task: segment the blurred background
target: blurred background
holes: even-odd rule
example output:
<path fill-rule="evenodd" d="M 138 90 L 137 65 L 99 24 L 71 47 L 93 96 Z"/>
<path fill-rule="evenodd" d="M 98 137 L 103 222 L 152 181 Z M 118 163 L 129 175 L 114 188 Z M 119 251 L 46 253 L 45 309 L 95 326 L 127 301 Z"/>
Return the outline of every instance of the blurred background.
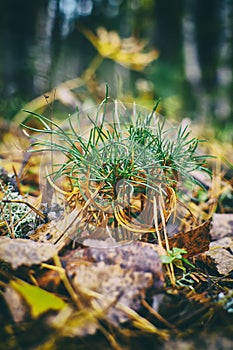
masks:
<path fill-rule="evenodd" d="M 76 108 L 91 103 L 98 103 L 105 96 L 105 84 L 109 83 L 109 93 L 111 97 L 130 102 L 134 100 L 139 104 L 150 107 L 154 105 L 156 99 L 161 97 L 161 113 L 179 120 L 187 118 L 216 126 L 220 130 L 229 130 L 233 123 L 233 0 L 228 0 L 62 0 L 9 0 L 0 2 L 0 119 L 20 121 L 19 110 L 26 105 L 30 110 L 43 110 L 53 101 L 57 102 L 53 107 L 55 113 L 64 117 L 74 112 Z"/>

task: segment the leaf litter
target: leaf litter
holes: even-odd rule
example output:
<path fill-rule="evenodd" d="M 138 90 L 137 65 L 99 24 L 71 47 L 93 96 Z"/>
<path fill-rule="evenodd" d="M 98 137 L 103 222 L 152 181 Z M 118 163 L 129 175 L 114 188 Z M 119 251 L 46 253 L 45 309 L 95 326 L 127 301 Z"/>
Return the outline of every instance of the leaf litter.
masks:
<path fill-rule="evenodd" d="M 222 195 L 221 212 L 224 205 L 223 187 L 228 187 L 227 194 L 229 198 L 229 181 L 222 177 L 219 192 L 215 198 L 212 188 L 217 188 L 215 178 L 210 182 L 196 174 L 198 180 L 208 187 L 207 196 L 197 209 L 195 199 L 190 204 L 190 209 L 199 210 L 199 220 L 195 223 L 188 214 L 187 220 L 180 225 L 180 231 L 162 238 L 160 245 L 157 238 L 148 231 L 143 235 L 138 235 L 129 243 L 116 246 L 110 235 L 99 241 L 99 235 L 85 236 L 82 243 L 75 240 L 77 228 L 80 224 L 84 233 L 83 218 L 88 212 L 77 215 L 77 211 L 63 208 L 60 216 L 51 215 L 47 222 L 40 217 L 33 233 L 23 238 L 14 239 L 4 236 L 0 238 L 0 284 L 1 292 L 0 301 L 4 314 L 0 317 L 1 331 L 1 339 L 5 339 L 5 345 L 1 344 L 3 349 L 17 349 L 17 342 L 29 344 L 24 348 L 43 349 L 59 349 L 64 338 L 67 344 L 72 344 L 72 339 L 76 339 L 76 345 L 82 347 L 82 339 L 88 340 L 88 344 L 94 344 L 97 338 L 100 345 L 106 342 L 113 349 L 129 349 L 137 338 L 150 342 L 149 334 L 156 336 L 158 344 L 169 344 L 168 339 L 176 335 L 184 337 L 195 332 L 205 320 L 208 320 L 207 330 L 216 325 L 215 318 L 220 317 L 230 323 L 232 316 L 231 306 L 233 283 L 232 273 L 233 269 L 233 248 L 232 215 L 227 206 L 228 213 L 220 212 L 214 213 L 219 209 L 211 203 L 217 204 Z M 196 268 L 186 265 L 184 270 L 162 263 L 161 256 L 167 253 L 167 242 L 171 252 L 174 247 L 182 249 L 187 253 L 183 256 Z M 39 182 L 37 170 L 33 168 L 34 174 L 25 177 L 23 191 L 39 195 L 39 191 L 33 191 Z M 6 184 L 14 179 L 2 167 L 1 180 Z M 46 329 L 42 338 L 36 336 L 35 327 Z M 6 233 L 5 221 L 0 220 L 1 225 Z M 170 279 L 172 273 L 175 277 L 175 286 Z M 120 216 L 119 220 L 124 223 L 127 217 Z M 10 173 L 9 164 L 13 161 L 9 159 L 7 168 Z M 4 156 L 4 165 L 7 164 L 7 156 Z M 165 215 L 168 208 L 163 207 Z M 27 162 L 33 161 L 33 155 Z M 164 227 L 160 225 L 162 235 Z M 21 153 L 21 163 L 24 157 Z M 195 196 L 201 196 L 197 191 Z M 211 204 L 206 208 L 205 203 Z M 90 203 L 94 197 L 88 199 Z"/>

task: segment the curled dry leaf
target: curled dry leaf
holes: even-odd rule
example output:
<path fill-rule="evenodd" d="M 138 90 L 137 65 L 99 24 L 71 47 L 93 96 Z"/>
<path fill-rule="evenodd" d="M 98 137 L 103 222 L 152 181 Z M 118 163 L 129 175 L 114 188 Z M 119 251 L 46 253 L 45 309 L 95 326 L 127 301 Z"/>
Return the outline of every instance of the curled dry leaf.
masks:
<path fill-rule="evenodd" d="M 210 247 L 208 251 L 204 253 L 197 257 L 198 260 L 204 263 L 212 269 L 217 270 L 219 274 L 226 275 L 228 275 L 233 269 L 233 237 L 225 237 L 221 239 L 210 243 Z"/>
<path fill-rule="evenodd" d="M 59 218 L 42 225 L 36 229 L 32 235 L 30 235 L 30 239 L 41 242 L 47 242 L 55 244 L 57 251 L 61 250 L 70 240 L 74 238 L 77 233 L 77 228 L 79 224 L 80 226 L 81 221 L 79 211 L 74 210 L 69 213 L 67 213 Z"/>
<path fill-rule="evenodd" d="M 0 237 L 0 260 L 4 261 L 10 264 L 13 269 L 17 269 L 19 267 L 23 265 L 28 266 L 35 264 L 40 264 L 43 262 L 47 261 L 53 257 L 57 252 L 55 246 L 49 243 L 43 243 L 35 242 L 30 240 L 22 239 L 11 239 L 7 237 Z"/>
<path fill-rule="evenodd" d="M 182 232 L 178 233 L 169 239 L 169 244 L 170 248 L 175 247 L 181 248 L 185 249 L 188 253 L 183 257 L 191 257 L 201 253 L 207 250 L 208 250 L 210 242 L 210 235 L 209 231 L 210 223 L 210 219 L 202 224 L 186 232 Z"/>
<path fill-rule="evenodd" d="M 233 269 L 233 214 L 217 214 L 213 214 L 212 225 L 210 232 L 211 237 L 212 241 L 209 246 L 209 250 L 204 253 L 200 254 L 196 259 L 206 264 L 210 268 L 217 271 L 220 275 L 228 275 Z"/>

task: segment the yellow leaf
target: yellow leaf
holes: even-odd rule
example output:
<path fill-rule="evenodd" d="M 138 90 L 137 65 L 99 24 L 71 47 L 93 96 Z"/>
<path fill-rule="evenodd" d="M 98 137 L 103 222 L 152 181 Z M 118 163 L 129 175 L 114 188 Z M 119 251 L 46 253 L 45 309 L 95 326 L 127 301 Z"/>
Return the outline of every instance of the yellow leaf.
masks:
<path fill-rule="evenodd" d="M 67 304 L 60 298 L 53 294 L 33 285 L 31 285 L 19 279 L 14 280 L 10 280 L 10 284 L 13 289 L 20 294 L 30 307 L 32 317 L 36 318 L 49 310 L 54 310 L 59 311 L 64 308 Z"/>
<path fill-rule="evenodd" d="M 147 52 L 142 51 L 144 48 L 146 43 L 133 37 L 125 38 L 121 38 L 116 32 L 112 31 L 108 31 L 102 27 L 97 29 L 97 35 L 86 29 L 80 29 L 83 33 L 96 49 L 102 57 L 111 59 L 122 65 L 130 68 L 137 71 L 141 71 L 142 70 L 153 61 L 158 58 L 158 51 L 154 50 Z"/>

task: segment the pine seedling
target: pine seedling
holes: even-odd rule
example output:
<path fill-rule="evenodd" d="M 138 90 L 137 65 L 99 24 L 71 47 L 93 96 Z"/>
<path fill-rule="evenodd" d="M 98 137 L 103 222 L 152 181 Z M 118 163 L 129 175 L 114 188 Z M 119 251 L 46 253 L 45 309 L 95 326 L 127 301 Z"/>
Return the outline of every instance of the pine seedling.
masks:
<path fill-rule="evenodd" d="M 60 125 L 46 117 L 30 111 L 25 111 L 42 124 L 42 129 L 26 126 L 29 129 L 41 135 L 33 136 L 34 140 L 32 152 L 36 151 L 45 152 L 57 152 L 63 155 L 64 161 L 52 164 L 52 170 L 48 175 L 53 182 L 62 179 L 72 185 L 69 195 L 75 191 L 79 209 L 89 200 L 90 204 L 81 215 L 83 226 L 91 234 L 99 228 L 107 227 L 117 232 L 116 241 L 122 240 L 122 232 L 127 239 L 151 232 L 155 234 L 155 227 L 153 221 L 153 198 L 164 195 L 164 216 L 166 221 L 175 210 L 176 202 L 174 198 L 178 192 L 177 188 L 181 177 L 192 182 L 197 183 L 190 173 L 194 170 L 208 171 L 206 167 L 206 156 L 199 155 L 197 151 L 199 140 L 191 137 L 187 127 L 177 129 L 167 124 L 156 113 L 155 109 L 149 113 L 143 109 L 137 111 L 135 106 L 131 109 L 127 109 L 118 102 L 109 103 L 107 96 L 97 110 L 95 116 L 85 115 L 91 128 L 86 134 L 76 125 L 80 125 L 82 114 L 78 113 L 74 116 L 68 118 L 68 128 L 64 128 Z M 97 193 L 93 198 L 93 194 L 98 189 Z"/>

